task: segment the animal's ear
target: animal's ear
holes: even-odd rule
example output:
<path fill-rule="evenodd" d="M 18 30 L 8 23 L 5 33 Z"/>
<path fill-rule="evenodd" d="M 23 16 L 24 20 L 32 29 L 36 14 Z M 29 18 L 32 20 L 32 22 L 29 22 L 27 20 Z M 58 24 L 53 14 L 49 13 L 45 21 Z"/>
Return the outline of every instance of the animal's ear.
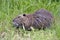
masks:
<path fill-rule="evenodd" d="M 26 14 L 23 14 L 23 16 L 26 16 Z"/>

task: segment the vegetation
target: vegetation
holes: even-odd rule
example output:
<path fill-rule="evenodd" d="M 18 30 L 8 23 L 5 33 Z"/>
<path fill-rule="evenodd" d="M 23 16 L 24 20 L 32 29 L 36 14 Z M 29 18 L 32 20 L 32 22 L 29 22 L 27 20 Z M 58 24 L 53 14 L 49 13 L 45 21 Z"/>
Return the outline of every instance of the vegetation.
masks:
<path fill-rule="evenodd" d="M 0 0 L 0 40 L 60 40 L 60 1 L 58 0 Z M 14 28 L 12 22 L 13 18 L 17 16 L 18 15 L 25 13 L 28 14 L 29 12 L 29 14 L 34 12 L 39 9 L 41 9 L 42 8 L 46 9 L 50 11 L 51 11 L 55 19 L 55 23 L 53 25 L 52 23 L 51 29 L 46 29 L 45 31 L 43 30 L 39 30 L 27 31 L 23 31 L 25 30 L 18 28 L 20 29 L 16 29 L 15 26 Z"/>

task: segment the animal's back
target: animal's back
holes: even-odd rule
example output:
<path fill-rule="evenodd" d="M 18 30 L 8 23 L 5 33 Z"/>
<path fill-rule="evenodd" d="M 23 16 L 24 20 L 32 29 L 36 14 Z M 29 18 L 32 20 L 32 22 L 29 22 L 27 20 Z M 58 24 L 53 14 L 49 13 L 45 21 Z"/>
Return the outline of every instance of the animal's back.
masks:
<path fill-rule="evenodd" d="M 48 11 L 44 9 L 39 9 L 41 10 L 37 10 L 34 15 L 39 16 L 46 18 L 53 18 L 51 12 Z"/>
<path fill-rule="evenodd" d="M 48 11 L 44 9 L 41 9 L 37 11 L 33 14 L 35 18 L 33 26 L 34 25 L 36 27 L 41 27 L 45 28 L 46 27 L 50 27 L 50 26 L 52 22 L 53 17 L 51 13 L 51 12 Z"/>

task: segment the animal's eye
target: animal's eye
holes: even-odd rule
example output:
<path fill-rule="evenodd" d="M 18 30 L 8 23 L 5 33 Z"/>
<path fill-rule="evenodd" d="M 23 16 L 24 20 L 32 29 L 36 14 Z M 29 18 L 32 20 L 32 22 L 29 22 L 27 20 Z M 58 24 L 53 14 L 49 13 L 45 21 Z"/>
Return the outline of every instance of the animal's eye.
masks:
<path fill-rule="evenodd" d="M 26 14 L 23 14 L 23 16 L 26 16 Z"/>

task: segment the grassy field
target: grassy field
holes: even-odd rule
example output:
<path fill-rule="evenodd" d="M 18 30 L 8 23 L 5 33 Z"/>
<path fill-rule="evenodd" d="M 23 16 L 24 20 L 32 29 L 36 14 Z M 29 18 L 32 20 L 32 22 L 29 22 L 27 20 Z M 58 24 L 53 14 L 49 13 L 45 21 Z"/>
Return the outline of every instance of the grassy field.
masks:
<path fill-rule="evenodd" d="M 0 0 L 0 40 L 60 40 L 60 1 L 58 0 L 57 1 L 55 0 L 56 1 L 52 0 Z M 33 31 L 35 30 L 31 31 L 24 31 L 24 30 L 19 28 L 18 30 L 14 27 L 13 26 L 12 22 L 13 18 L 20 14 L 26 13 L 26 14 L 30 13 L 29 14 L 34 12 L 39 9 L 41 9 L 42 8 L 46 9 L 50 11 L 51 11 L 55 19 L 55 23 L 53 25 L 52 23 L 51 29 L 46 29 L 45 31 L 43 30 L 37 30 Z"/>

